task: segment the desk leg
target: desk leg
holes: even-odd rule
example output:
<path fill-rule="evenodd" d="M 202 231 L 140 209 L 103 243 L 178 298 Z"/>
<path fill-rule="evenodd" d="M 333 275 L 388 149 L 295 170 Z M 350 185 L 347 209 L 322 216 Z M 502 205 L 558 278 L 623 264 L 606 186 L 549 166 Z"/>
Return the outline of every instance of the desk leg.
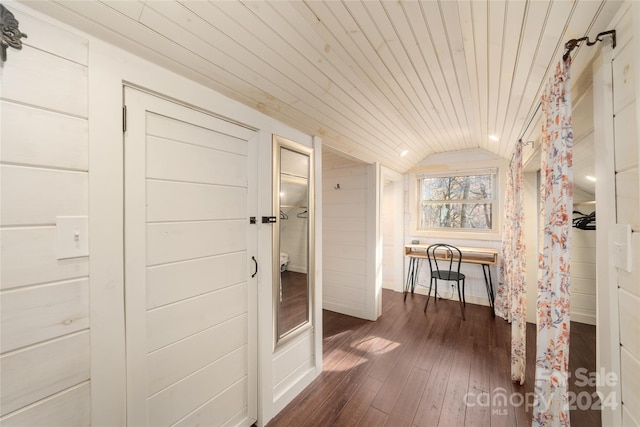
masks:
<path fill-rule="evenodd" d="M 407 293 L 408 293 L 410 289 L 412 289 L 411 285 L 413 278 L 413 269 L 415 258 L 411 257 L 409 259 L 409 265 L 408 270 L 407 277 L 404 288 L 404 299 L 406 302 Z"/>
<path fill-rule="evenodd" d="M 495 318 L 494 297 L 490 267 L 488 264 L 482 264 L 485 283 L 487 289 L 487 293 L 493 318 L 494 316 Z"/>
<path fill-rule="evenodd" d="M 414 257 L 410 257 L 408 272 L 406 282 L 404 288 L 404 298 L 405 302 L 408 292 L 414 293 L 415 287 L 418 279 L 419 265 L 419 259 Z"/>

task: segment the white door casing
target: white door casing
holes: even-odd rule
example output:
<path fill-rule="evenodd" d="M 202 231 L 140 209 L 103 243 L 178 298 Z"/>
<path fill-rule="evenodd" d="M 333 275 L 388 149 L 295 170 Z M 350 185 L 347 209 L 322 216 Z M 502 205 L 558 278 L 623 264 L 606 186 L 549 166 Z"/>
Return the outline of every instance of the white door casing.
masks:
<path fill-rule="evenodd" d="M 206 113 L 126 86 L 125 95 L 127 126 L 124 143 L 125 183 L 125 305 L 127 381 L 127 424 L 132 425 L 251 425 L 257 417 L 257 276 L 252 277 L 255 268 L 253 258 L 257 253 L 257 226 L 249 224 L 249 215 L 254 216 L 257 205 L 256 175 L 251 170 L 257 156 L 257 131 Z"/>

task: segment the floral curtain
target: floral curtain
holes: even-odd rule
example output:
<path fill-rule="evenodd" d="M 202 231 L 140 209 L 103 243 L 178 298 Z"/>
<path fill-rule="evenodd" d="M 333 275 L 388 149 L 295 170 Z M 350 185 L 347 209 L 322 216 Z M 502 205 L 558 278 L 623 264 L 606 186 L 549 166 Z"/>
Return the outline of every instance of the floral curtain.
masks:
<path fill-rule="evenodd" d="M 511 376 L 513 381 L 517 381 L 523 384 L 525 377 L 526 349 L 526 309 L 525 260 L 526 250 L 524 237 L 523 190 L 524 181 L 522 161 L 522 140 L 516 143 L 515 151 L 509 168 L 506 186 L 505 219 L 503 230 L 502 252 L 500 272 L 500 283 L 496 295 L 495 308 L 496 314 L 508 320 L 512 324 L 511 363 Z"/>
<path fill-rule="evenodd" d="M 532 426 L 569 426 L 568 377 L 570 316 L 570 265 L 569 261 L 571 213 L 573 198 L 573 172 L 572 159 L 573 135 L 569 70 L 571 59 L 561 61 L 557 66 L 553 77 L 546 87 L 542 102 L 543 116 L 540 203 L 541 226 L 539 235 L 537 321 L 537 341 L 535 383 L 535 400 Z"/>

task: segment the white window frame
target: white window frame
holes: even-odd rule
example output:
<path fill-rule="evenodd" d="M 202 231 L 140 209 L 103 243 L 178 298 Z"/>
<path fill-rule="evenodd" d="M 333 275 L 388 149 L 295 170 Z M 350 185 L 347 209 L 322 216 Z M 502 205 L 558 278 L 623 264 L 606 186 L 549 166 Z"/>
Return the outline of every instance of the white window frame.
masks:
<path fill-rule="evenodd" d="M 502 218 L 503 209 L 502 208 L 501 197 L 503 193 L 503 168 L 497 167 L 473 168 L 468 168 L 453 170 L 432 171 L 419 173 L 414 173 L 409 175 L 409 194 L 410 232 L 411 236 L 422 237 L 428 237 L 430 241 L 438 238 L 447 239 L 451 238 L 460 239 L 487 240 L 500 240 L 501 236 Z M 442 228 L 420 229 L 420 210 L 421 204 L 419 187 L 421 178 L 460 176 L 482 175 L 485 174 L 494 174 L 494 181 L 492 211 L 492 230 L 484 230 Z"/>

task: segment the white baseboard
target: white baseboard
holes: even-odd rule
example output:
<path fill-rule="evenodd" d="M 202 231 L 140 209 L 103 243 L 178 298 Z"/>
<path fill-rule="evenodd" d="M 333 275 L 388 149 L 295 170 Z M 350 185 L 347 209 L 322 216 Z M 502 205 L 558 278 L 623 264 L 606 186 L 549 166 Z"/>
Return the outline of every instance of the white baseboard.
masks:
<path fill-rule="evenodd" d="M 583 323 L 591 325 L 596 325 L 596 317 L 595 313 L 591 313 L 587 311 L 575 310 L 571 310 L 570 319 L 576 322 Z"/>

